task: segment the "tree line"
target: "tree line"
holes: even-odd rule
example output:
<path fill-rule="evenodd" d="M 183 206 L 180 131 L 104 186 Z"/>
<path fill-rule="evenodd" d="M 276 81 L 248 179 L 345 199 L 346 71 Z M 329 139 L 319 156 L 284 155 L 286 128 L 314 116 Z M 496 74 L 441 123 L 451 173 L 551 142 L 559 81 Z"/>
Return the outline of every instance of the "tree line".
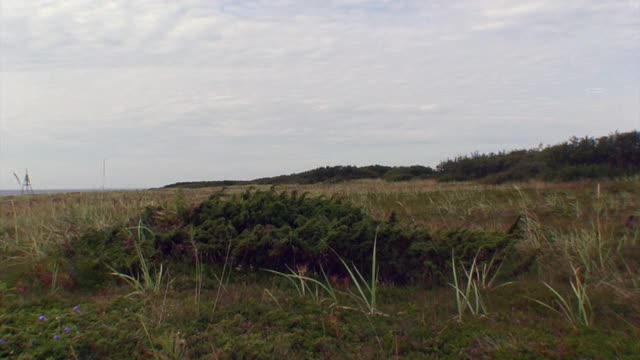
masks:
<path fill-rule="evenodd" d="M 632 175 L 640 173 L 640 132 L 636 131 L 617 133 L 597 138 L 587 136 L 583 138 L 573 137 L 563 143 L 551 146 L 484 154 L 475 153 L 470 155 L 458 157 L 441 162 L 436 168 L 437 178 L 444 181 L 481 180 L 490 183 L 497 183 L 535 179 L 550 181 L 569 181 L 582 179 L 609 178 Z"/>
<path fill-rule="evenodd" d="M 550 146 L 488 153 L 474 153 L 442 161 L 434 168 L 419 165 L 394 167 L 378 165 L 360 167 L 354 166 L 327 166 L 299 173 L 261 178 L 248 181 L 225 180 L 216 181 L 183 182 L 164 186 L 168 188 L 192 188 L 236 185 L 267 184 L 271 185 L 296 184 L 333 183 L 362 179 L 382 179 L 388 181 L 403 181 L 432 178 L 441 181 L 457 181 L 478 180 L 489 183 L 500 183 L 512 181 L 523 181 L 537 179 L 549 181 L 569 181 L 582 179 L 609 178 L 634 175 L 640 173 L 640 131 L 622 132 L 596 138 L 587 136 L 582 138 L 574 137 L 560 144 Z"/>

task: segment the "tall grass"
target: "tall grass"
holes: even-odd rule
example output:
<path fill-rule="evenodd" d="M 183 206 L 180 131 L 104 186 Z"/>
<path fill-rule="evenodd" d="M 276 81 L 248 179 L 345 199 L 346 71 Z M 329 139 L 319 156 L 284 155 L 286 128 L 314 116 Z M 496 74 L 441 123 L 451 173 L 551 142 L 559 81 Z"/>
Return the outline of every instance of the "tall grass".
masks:
<path fill-rule="evenodd" d="M 520 220 L 524 228 L 523 239 L 527 247 L 538 250 L 548 248 L 549 242 L 547 235 L 546 235 L 536 214 L 530 208 L 530 200 L 519 186 L 515 185 L 513 187 L 519 196 L 520 204 L 519 212 L 521 216 Z"/>
<path fill-rule="evenodd" d="M 451 183 L 441 184 L 430 181 L 417 181 L 402 183 L 387 183 L 383 181 L 359 181 L 340 184 L 325 184 L 280 186 L 283 190 L 295 188 L 317 195 L 326 194 L 344 197 L 364 207 L 375 217 L 386 220 L 391 212 L 396 212 L 400 221 L 433 230 L 456 227 L 470 227 L 503 232 L 518 214 L 524 214 L 523 224 L 525 238 L 519 246 L 528 246 L 541 251 L 535 263 L 551 271 L 550 275 L 557 277 L 561 271 L 557 264 L 561 264 L 565 275 L 570 271 L 568 264 L 573 264 L 581 269 L 583 278 L 595 286 L 598 279 L 626 291 L 630 283 L 628 272 L 623 266 L 627 260 L 632 273 L 636 274 L 634 259 L 625 259 L 625 247 L 637 247 L 639 228 L 630 228 L 621 234 L 622 220 L 640 209 L 638 177 L 631 179 L 601 183 L 599 195 L 594 195 L 594 182 L 582 182 L 563 184 L 532 183 L 491 186 L 469 183 Z M 75 194 L 0 198 L 0 266 L 8 266 L 16 264 L 57 263 L 49 260 L 67 240 L 89 229 L 107 227 L 125 223 L 150 205 L 161 205 L 179 210 L 181 204 L 192 205 L 208 197 L 212 189 L 186 190 L 176 196 L 177 191 L 110 192 L 99 194 Z M 341 260 L 354 285 L 353 290 L 366 312 L 377 308 L 377 271 L 371 271 L 371 279 L 345 260 Z M 492 280 L 484 275 L 486 264 L 475 265 L 479 268 L 473 271 L 479 289 L 492 286 Z M 199 258 L 196 262 L 195 291 L 196 303 L 201 300 L 203 272 Z M 225 266 L 223 275 L 218 280 L 218 298 L 223 291 L 229 268 Z M 166 269 L 149 269 L 150 277 L 157 277 L 160 272 L 165 279 Z M 466 292 L 466 280 L 459 277 L 462 293 Z M 134 279 L 145 281 L 145 274 L 142 270 Z M 241 188 L 231 187 L 224 192 L 237 192 Z M 456 261 L 460 276 L 466 276 Z M 478 281 L 479 276 L 487 282 Z"/>
<path fill-rule="evenodd" d="M 362 311 L 368 315 L 386 315 L 378 310 L 377 303 L 379 266 L 377 262 L 377 233 L 373 241 L 371 268 L 371 275 L 369 279 L 365 278 L 360 270 L 354 265 L 349 265 L 346 260 L 334 251 L 339 260 L 348 274 L 355 290 L 347 289 L 345 293 L 356 302 Z M 337 290 L 333 288 L 327 275 L 321 266 L 321 270 L 323 277 L 323 281 L 315 279 L 306 275 L 307 270 L 306 266 L 299 266 L 296 271 L 289 268 L 289 273 L 285 273 L 268 269 L 264 270 L 286 279 L 293 285 L 297 292 L 302 297 L 309 296 L 314 299 L 317 303 L 321 303 L 324 299 L 323 294 L 329 297 L 332 300 L 331 307 L 338 304 Z M 269 292 L 267 293 L 275 300 L 273 294 Z"/>
<path fill-rule="evenodd" d="M 158 353 L 159 359 L 176 360 L 189 359 L 189 353 L 187 343 L 183 335 L 178 331 L 172 330 L 168 332 L 159 336 L 155 339 L 159 346 L 161 351 Z"/>
<path fill-rule="evenodd" d="M 145 322 L 143 317 L 139 315 L 139 317 L 140 323 L 150 345 L 155 359 L 159 360 L 160 358 L 157 351 L 156 350 Z"/>
<path fill-rule="evenodd" d="M 220 276 L 214 274 L 215 279 L 216 277 L 217 283 L 216 295 L 215 297 L 213 306 L 211 310 L 211 318 L 215 314 L 223 291 L 225 290 L 226 284 L 228 284 L 231 274 L 230 253 L 231 255 L 231 241 L 228 244 L 222 271 Z"/>
<path fill-rule="evenodd" d="M 137 232 L 137 240 L 133 241 L 139 264 L 140 273 L 134 276 L 115 271 L 112 267 L 112 275 L 122 280 L 135 290 L 126 296 L 129 297 L 136 295 L 156 295 L 160 294 L 164 286 L 169 286 L 168 277 L 162 264 L 155 272 L 148 263 L 143 253 L 140 243 L 145 241 L 145 231 L 152 231 L 145 227 L 139 222 L 138 226 L 134 228 Z"/>
<path fill-rule="evenodd" d="M 150 329 L 145 321 L 145 318 L 140 314 L 138 314 L 138 318 L 143 331 L 146 337 L 152 352 L 155 359 L 159 360 L 163 359 L 172 360 L 188 359 L 189 357 L 187 343 L 180 331 L 171 330 L 162 334 L 159 336 L 152 336 Z"/>
<path fill-rule="evenodd" d="M 574 327 L 578 325 L 589 327 L 592 323 L 592 307 L 588 292 L 586 283 L 582 280 L 578 269 L 571 265 L 573 272 L 573 279 L 570 280 L 570 286 L 572 291 L 569 296 L 562 296 L 559 291 L 546 282 L 542 282 L 552 293 L 555 297 L 552 302 L 546 303 L 535 299 L 531 299 L 535 302 L 561 315 Z"/>
<path fill-rule="evenodd" d="M 326 296 L 333 302 L 328 306 L 332 307 L 338 304 L 338 300 L 335 289 L 332 286 L 328 279 L 323 269 L 324 282 L 305 275 L 307 271 L 306 266 L 298 266 L 296 271 L 289 268 L 289 273 L 285 273 L 273 270 L 266 269 L 265 271 L 272 273 L 288 280 L 294 287 L 299 296 L 304 297 L 310 297 L 317 303 L 321 303 L 325 300 Z M 268 295 L 278 303 L 272 293 L 265 289 Z"/>
<path fill-rule="evenodd" d="M 368 282 L 355 265 L 349 266 L 345 260 L 340 256 L 336 254 L 350 277 L 357 291 L 355 293 L 349 289 L 349 294 L 358 302 L 360 303 L 366 313 L 370 315 L 386 315 L 378 311 L 377 304 L 378 283 L 379 267 L 377 263 L 377 232 L 374 239 L 372 253 L 372 257 L 370 278 Z"/>
<path fill-rule="evenodd" d="M 457 318 L 461 323 L 463 320 L 463 315 L 468 311 L 474 317 L 486 315 L 487 311 L 481 292 L 482 283 L 487 283 L 485 276 L 488 276 L 488 272 L 484 272 L 479 269 L 477 262 L 477 254 L 473 260 L 468 270 L 460 261 L 460 265 L 465 277 L 464 282 L 458 280 L 458 268 L 454 252 L 452 252 L 452 263 L 453 277 L 454 283 L 449 285 L 454 289 L 457 310 L 458 314 Z"/>
<path fill-rule="evenodd" d="M 203 282 L 203 271 L 202 262 L 200 258 L 198 249 L 197 245 L 194 240 L 195 232 L 196 231 L 192 228 L 189 229 L 190 235 L 190 242 L 194 253 L 195 271 L 195 290 L 194 298 L 195 304 L 199 314 L 200 304 L 200 300 L 202 292 Z"/>
<path fill-rule="evenodd" d="M 595 230 L 581 229 L 567 232 L 554 232 L 552 236 L 556 253 L 564 258 L 565 263 L 576 264 L 584 271 L 586 279 L 593 276 L 601 278 L 607 278 L 615 268 L 616 244 L 612 241 L 603 241 L 601 232 Z"/>

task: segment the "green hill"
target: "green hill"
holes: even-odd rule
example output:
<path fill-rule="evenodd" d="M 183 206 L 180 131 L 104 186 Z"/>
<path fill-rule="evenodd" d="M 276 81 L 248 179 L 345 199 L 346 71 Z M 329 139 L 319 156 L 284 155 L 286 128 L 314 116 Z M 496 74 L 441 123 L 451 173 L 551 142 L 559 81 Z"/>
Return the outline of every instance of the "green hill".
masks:
<path fill-rule="evenodd" d="M 360 167 L 354 166 L 342 166 L 322 167 L 299 173 L 261 178 L 248 181 L 231 180 L 215 181 L 181 182 L 165 186 L 165 188 L 195 188 L 219 186 L 268 184 L 272 185 L 330 183 L 361 179 L 383 179 L 389 181 L 405 181 L 417 179 L 434 178 L 440 181 L 454 181 L 477 180 L 489 183 L 497 183 L 537 179 L 549 181 L 568 181 L 591 178 L 612 178 L 640 174 L 640 131 L 623 132 L 597 138 L 589 137 L 579 138 L 573 137 L 567 141 L 556 145 L 531 149 L 521 149 L 484 154 L 478 153 L 457 157 L 440 162 L 435 169 L 420 165 L 396 167 L 377 165 Z"/>

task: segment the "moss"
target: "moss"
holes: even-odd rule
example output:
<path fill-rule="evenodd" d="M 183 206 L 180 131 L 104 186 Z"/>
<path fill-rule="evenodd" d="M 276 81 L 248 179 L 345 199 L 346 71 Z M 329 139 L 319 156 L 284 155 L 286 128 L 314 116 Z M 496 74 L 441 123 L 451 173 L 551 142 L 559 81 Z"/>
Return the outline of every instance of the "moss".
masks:
<path fill-rule="evenodd" d="M 92 303 L 74 303 L 67 300 L 45 297 L 34 302 L 14 307 L 9 307 L 0 312 L 0 336 L 7 342 L 0 347 L 0 358 L 33 358 L 37 359 L 52 358 L 68 358 L 72 350 L 78 358 L 88 359 L 112 357 L 121 358 L 130 358 L 140 354 L 140 336 L 130 330 L 137 327 L 136 319 L 131 315 L 139 309 L 139 305 L 119 300 L 109 303 L 99 309 Z M 79 310 L 74 312 L 74 306 L 79 306 Z"/>
<path fill-rule="evenodd" d="M 630 338 L 624 334 L 615 332 L 609 334 L 597 329 L 582 329 L 572 334 L 566 339 L 565 343 L 573 354 L 578 358 L 606 358 L 629 359 L 636 359 L 640 353 L 640 343 L 635 339 Z"/>

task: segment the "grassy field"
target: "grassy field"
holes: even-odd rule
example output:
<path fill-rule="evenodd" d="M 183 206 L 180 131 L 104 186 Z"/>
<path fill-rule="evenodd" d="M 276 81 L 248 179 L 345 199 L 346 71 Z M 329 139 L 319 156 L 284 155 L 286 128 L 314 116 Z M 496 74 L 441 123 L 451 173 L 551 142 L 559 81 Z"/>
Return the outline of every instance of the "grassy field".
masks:
<path fill-rule="evenodd" d="M 301 266 L 288 275 L 241 268 L 229 263 L 208 264 L 197 258 L 192 266 L 181 263 L 160 264 L 140 256 L 136 274 L 114 271 L 109 284 L 92 290 L 77 285 L 64 251 L 74 239 L 95 230 L 136 225 L 146 207 L 161 207 L 167 213 L 193 208 L 214 193 L 226 197 L 246 191 L 244 186 L 187 190 L 158 190 L 0 198 L 0 358 L 34 359 L 53 358 L 154 358 L 158 359 L 225 358 L 480 358 L 637 359 L 640 353 L 640 178 L 613 181 L 561 183 L 529 183 L 493 186 L 465 183 L 359 181 L 335 184 L 300 186 L 278 186 L 275 190 L 339 197 L 383 222 L 393 216 L 406 228 L 424 229 L 434 233 L 457 229 L 505 233 L 518 224 L 521 233 L 512 251 L 533 260 L 526 269 L 505 278 L 490 260 L 471 262 L 453 261 L 445 284 L 419 283 L 395 284 L 367 276 L 336 279 L 309 273 Z M 385 262 L 373 265 L 384 269 Z"/>

